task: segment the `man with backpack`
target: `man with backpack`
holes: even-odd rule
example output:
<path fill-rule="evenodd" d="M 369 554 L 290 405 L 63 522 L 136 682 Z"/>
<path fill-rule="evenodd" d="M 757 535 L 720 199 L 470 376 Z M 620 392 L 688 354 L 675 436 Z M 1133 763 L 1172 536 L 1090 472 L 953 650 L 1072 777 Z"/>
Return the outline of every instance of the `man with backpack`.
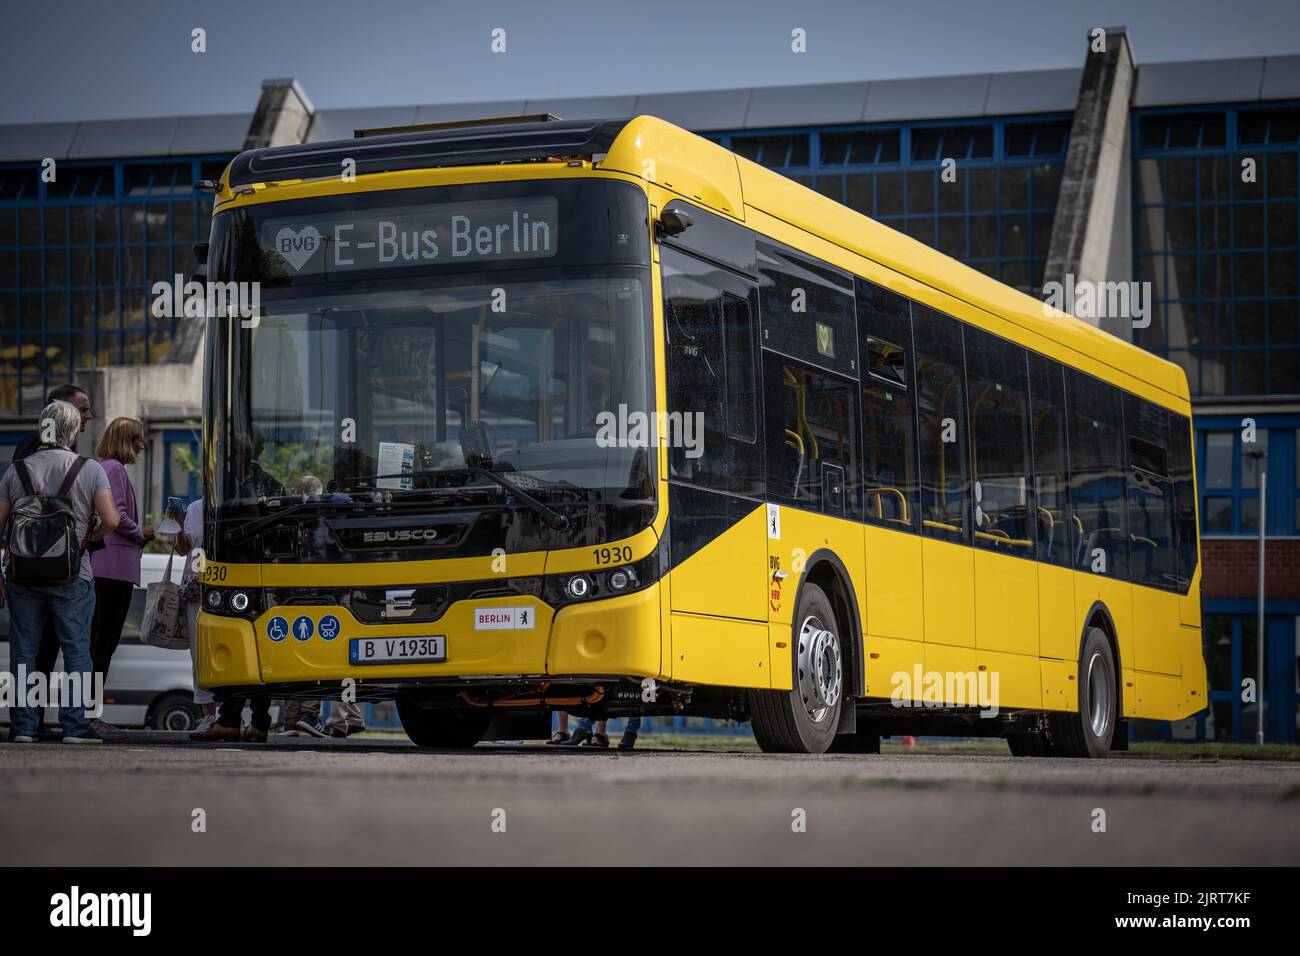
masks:
<path fill-rule="evenodd" d="M 77 407 L 82 419 L 81 431 L 83 435 L 88 424 L 94 417 L 89 398 L 84 389 L 73 383 L 64 383 L 52 389 L 47 398 L 47 404 L 57 401 L 65 401 Z M 36 655 L 35 672 L 45 675 L 47 680 L 54 667 L 59 651 L 59 643 L 52 621 L 48 621 Z M 15 448 L 11 460 L 15 461 L 27 458 L 42 445 L 40 428 L 27 435 Z M 44 725 L 44 717 L 42 713 L 38 722 L 37 739 L 52 739 L 58 735 L 48 732 Z"/>
<path fill-rule="evenodd" d="M 8 541 L 0 602 L 10 604 L 10 672 L 33 676 L 37 650 L 48 620 L 52 622 L 63 653 L 65 674 L 82 680 L 82 701 L 91 687 L 90 633 L 95 604 L 93 579 L 87 545 L 116 529 L 120 519 L 105 471 L 97 461 L 76 455 L 72 450 L 83 425 L 78 407 L 64 401 L 53 401 L 42 410 L 38 427 L 42 442 L 31 455 L 14 463 L 0 481 L 0 527 L 7 527 Z M 65 743 L 99 743 L 103 739 L 90 727 L 84 708 L 60 699 L 59 717 Z M 11 738 L 18 743 L 34 743 L 40 716 L 38 707 L 25 706 L 11 708 Z M 25 694 L 28 687 L 19 685 L 17 692 Z"/>

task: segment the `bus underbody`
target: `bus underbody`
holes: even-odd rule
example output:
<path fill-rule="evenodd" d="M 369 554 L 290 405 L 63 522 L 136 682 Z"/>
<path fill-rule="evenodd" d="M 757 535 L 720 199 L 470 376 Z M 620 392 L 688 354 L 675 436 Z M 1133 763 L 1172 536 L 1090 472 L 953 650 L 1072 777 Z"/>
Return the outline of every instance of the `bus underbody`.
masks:
<path fill-rule="evenodd" d="M 515 677 L 443 678 L 391 681 L 287 683 L 224 688 L 216 692 L 218 699 L 245 697 L 278 700 L 338 699 L 346 693 L 363 702 L 399 702 L 408 707 L 475 720 L 484 728 L 477 741 L 541 740 L 550 738 L 554 711 L 597 720 L 632 717 L 694 717 L 749 722 L 752 718 L 749 692 L 743 689 L 648 681 L 637 677 L 520 675 Z M 901 713 L 895 701 L 879 698 L 862 698 L 841 710 L 836 740 L 830 751 L 878 752 L 880 738 L 925 736 L 994 738 L 1048 733 L 1046 712 L 1027 709 L 1001 710 L 993 719 L 980 707 L 926 706 L 923 711 Z M 1111 750 L 1127 750 L 1126 720 L 1112 741 Z"/>

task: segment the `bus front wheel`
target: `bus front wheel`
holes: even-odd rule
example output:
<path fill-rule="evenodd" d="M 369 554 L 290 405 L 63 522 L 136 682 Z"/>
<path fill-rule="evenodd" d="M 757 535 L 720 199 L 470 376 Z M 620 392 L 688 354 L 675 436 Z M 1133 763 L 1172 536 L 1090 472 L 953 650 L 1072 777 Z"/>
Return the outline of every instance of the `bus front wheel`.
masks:
<path fill-rule="evenodd" d="M 1078 684 L 1078 711 L 1073 713 L 1051 713 L 1048 718 L 1052 752 L 1058 756 L 1088 758 L 1105 757 L 1110 748 L 1118 717 L 1118 687 L 1117 672 L 1111 647 L 1105 632 L 1096 627 L 1089 627 L 1084 641 L 1079 661 Z"/>
<path fill-rule="evenodd" d="M 448 709 L 431 709 L 423 707 L 415 700 L 407 698 L 399 698 L 397 705 L 398 717 L 407 735 L 417 747 L 441 749 L 470 749 L 480 741 L 490 722 L 489 715 L 477 712 Z"/>
<path fill-rule="evenodd" d="M 827 752 L 835 738 L 844 691 L 844 673 L 838 628 L 831 602 L 818 586 L 806 582 L 800 590 L 792 634 L 793 686 L 792 691 L 750 690 L 748 694 L 753 731 L 762 750 L 766 752 L 805 753 L 818 754 Z"/>

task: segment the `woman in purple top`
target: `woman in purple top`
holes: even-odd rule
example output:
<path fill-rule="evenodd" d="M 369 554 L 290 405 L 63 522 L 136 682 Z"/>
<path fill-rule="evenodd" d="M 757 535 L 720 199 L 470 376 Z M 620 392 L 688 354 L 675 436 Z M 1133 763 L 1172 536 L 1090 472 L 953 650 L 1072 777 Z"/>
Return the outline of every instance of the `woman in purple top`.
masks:
<path fill-rule="evenodd" d="M 94 672 L 103 673 L 106 684 L 111 658 L 118 645 L 136 586 L 140 583 L 141 551 L 145 544 L 154 538 L 154 527 L 140 525 L 136 495 L 125 466 L 134 464 L 144 447 L 143 428 L 139 421 L 120 416 L 108 425 L 96 448 L 96 454 L 107 475 L 120 518 L 119 527 L 103 539 L 104 546 L 91 554 L 96 601 L 91 640 L 91 655 Z M 101 721 L 96 721 L 96 729 L 102 734 L 123 733 Z"/>

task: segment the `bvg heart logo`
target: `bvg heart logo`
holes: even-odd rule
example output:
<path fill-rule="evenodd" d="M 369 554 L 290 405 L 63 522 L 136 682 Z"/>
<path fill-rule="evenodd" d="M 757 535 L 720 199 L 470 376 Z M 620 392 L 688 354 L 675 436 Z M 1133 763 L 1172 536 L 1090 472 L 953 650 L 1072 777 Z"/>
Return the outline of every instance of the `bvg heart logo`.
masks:
<path fill-rule="evenodd" d="M 275 239 L 275 249 L 296 272 L 302 268 L 322 244 L 321 235 L 314 226 L 306 226 L 298 232 L 286 226 L 277 232 Z"/>

